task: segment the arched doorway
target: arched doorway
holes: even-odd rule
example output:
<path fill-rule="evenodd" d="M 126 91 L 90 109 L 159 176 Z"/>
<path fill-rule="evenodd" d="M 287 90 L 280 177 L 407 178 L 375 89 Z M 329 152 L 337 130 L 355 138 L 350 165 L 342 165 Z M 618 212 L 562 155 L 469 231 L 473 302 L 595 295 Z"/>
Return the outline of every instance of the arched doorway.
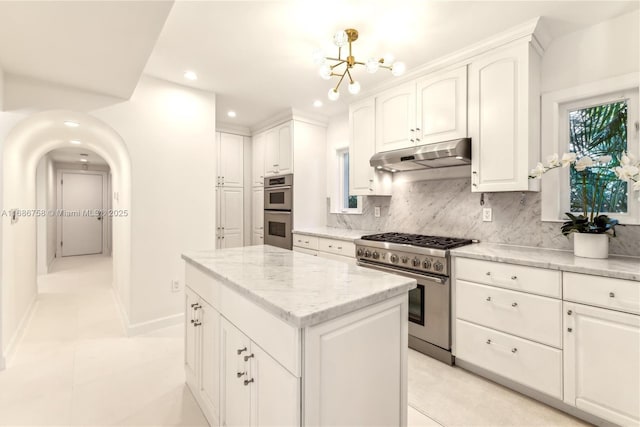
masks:
<path fill-rule="evenodd" d="M 68 147 L 71 141 L 79 141 L 83 146 L 99 155 L 107 161 L 112 173 L 112 190 L 110 195 L 113 208 L 128 213 L 113 219 L 113 284 L 116 294 L 125 310 L 129 313 L 131 218 L 131 164 L 126 145 L 120 136 L 109 126 L 89 114 L 62 110 L 53 110 L 33 114 L 16 125 L 7 136 L 3 147 L 2 170 L 2 206 L 3 210 L 1 234 L 2 245 L 0 258 L 2 275 L 0 285 L 1 304 L 0 311 L 0 348 L 3 356 L 9 350 L 37 294 L 36 191 L 36 166 L 43 155 L 57 148 Z"/>

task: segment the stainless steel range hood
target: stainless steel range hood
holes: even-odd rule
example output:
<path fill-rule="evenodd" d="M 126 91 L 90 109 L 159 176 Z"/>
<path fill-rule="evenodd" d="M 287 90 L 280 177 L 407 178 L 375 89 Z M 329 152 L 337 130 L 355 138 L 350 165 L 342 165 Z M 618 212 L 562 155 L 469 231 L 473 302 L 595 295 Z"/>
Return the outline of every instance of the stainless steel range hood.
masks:
<path fill-rule="evenodd" d="M 371 157 L 370 161 L 370 165 L 376 168 L 395 172 L 448 167 L 454 166 L 467 165 L 471 163 L 471 138 L 462 138 L 443 142 L 424 145 L 391 151 L 378 153 Z"/>

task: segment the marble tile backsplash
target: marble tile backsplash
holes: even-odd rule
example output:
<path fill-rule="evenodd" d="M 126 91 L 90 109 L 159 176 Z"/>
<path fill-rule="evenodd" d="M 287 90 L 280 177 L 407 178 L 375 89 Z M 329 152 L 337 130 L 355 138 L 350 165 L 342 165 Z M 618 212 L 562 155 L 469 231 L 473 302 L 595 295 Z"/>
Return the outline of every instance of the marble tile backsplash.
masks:
<path fill-rule="evenodd" d="M 394 184 L 393 197 L 364 197 L 363 215 L 327 213 L 327 225 L 331 227 L 377 231 L 382 232 L 391 231 L 477 239 L 486 242 L 571 250 L 573 246 L 572 238 L 567 238 L 560 233 L 560 223 L 541 222 L 541 193 L 525 192 L 489 193 L 485 193 L 485 205 L 480 206 L 480 194 L 470 192 L 470 178 L 420 181 Z M 640 226 L 629 225 L 617 227 L 618 237 L 611 239 L 610 253 L 619 255 L 640 256 Z M 482 207 L 492 208 L 493 222 L 482 222 Z M 374 217 L 374 209 L 378 205 L 382 210 L 379 218 Z"/>

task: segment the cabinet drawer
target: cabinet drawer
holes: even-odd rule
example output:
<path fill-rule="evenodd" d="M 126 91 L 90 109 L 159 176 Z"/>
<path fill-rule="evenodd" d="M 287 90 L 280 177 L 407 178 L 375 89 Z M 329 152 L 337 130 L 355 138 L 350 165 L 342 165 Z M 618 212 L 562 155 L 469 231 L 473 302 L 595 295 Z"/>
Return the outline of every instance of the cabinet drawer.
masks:
<path fill-rule="evenodd" d="M 357 265 L 357 261 L 355 258 L 326 252 L 317 252 L 317 255 L 322 258 L 339 261 L 353 265 Z"/>
<path fill-rule="evenodd" d="M 562 301 L 555 299 L 483 285 L 456 280 L 456 303 L 457 317 L 475 323 L 542 343 L 560 348 L 562 347 Z"/>
<path fill-rule="evenodd" d="M 561 272 L 532 267 L 498 262 L 463 258 L 455 257 L 455 272 L 456 278 L 473 282 L 485 284 L 552 297 L 561 298 Z"/>
<path fill-rule="evenodd" d="M 318 238 L 318 249 L 321 251 L 350 257 L 355 258 L 355 243 L 341 240 L 328 239 L 324 238 Z"/>
<path fill-rule="evenodd" d="M 562 399 L 562 351 L 551 347 L 536 343 L 469 323 L 462 320 L 456 320 L 456 344 L 457 352 L 456 357 L 509 379 L 558 399 Z"/>
<path fill-rule="evenodd" d="M 316 250 L 308 249 L 301 247 L 294 246 L 292 250 L 295 252 L 297 252 L 315 256 L 318 256 L 318 251 Z"/>
<path fill-rule="evenodd" d="M 635 281 L 582 274 L 566 272 L 563 275 L 564 300 L 566 300 L 598 306 L 631 313 L 640 314 L 640 282 Z"/>
<path fill-rule="evenodd" d="M 306 235 L 299 234 L 293 233 L 293 246 L 296 246 L 308 249 L 317 250 L 318 248 L 318 237 Z"/>
<path fill-rule="evenodd" d="M 198 267 L 188 262 L 187 261 L 185 269 L 185 286 L 189 287 L 192 290 L 204 300 L 217 310 L 220 311 L 220 284 L 216 280 L 209 276 Z"/>

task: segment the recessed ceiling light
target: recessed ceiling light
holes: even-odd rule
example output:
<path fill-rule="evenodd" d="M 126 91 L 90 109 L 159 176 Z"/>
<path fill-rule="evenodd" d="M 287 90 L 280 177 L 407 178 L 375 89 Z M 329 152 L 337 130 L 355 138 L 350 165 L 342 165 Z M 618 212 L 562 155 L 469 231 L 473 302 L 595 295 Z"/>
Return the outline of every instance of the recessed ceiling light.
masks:
<path fill-rule="evenodd" d="M 456 156 L 455 158 L 459 160 L 462 160 L 464 158 L 461 156 Z"/>
<path fill-rule="evenodd" d="M 391 169 L 392 174 L 393 173 L 397 172 L 397 170 L 395 169 Z"/>
<path fill-rule="evenodd" d="M 79 126 L 79 123 L 72 121 L 68 120 L 63 123 L 68 127 L 72 127 L 74 128 Z"/>
<path fill-rule="evenodd" d="M 80 145 L 81 143 L 81 141 L 79 140 L 70 140 L 69 142 L 72 144 L 76 145 Z"/>
<path fill-rule="evenodd" d="M 81 158 L 80 161 L 83 162 L 88 162 L 88 159 L 84 158 Z"/>
<path fill-rule="evenodd" d="M 313 106 L 316 107 L 322 107 L 323 105 L 322 101 L 318 100 L 316 100 L 313 102 Z"/>
<path fill-rule="evenodd" d="M 185 71 L 184 76 L 187 79 L 193 81 L 197 80 L 197 78 L 198 78 L 196 73 L 192 71 Z"/>
<path fill-rule="evenodd" d="M 382 169 L 382 166 L 377 166 L 377 169 Z"/>
<path fill-rule="evenodd" d="M 236 116 L 236 112 L 231 110 L 229 111 L 228 111 L 227 115 L 229 116 L 227 117 L 235 118 Z"/>

